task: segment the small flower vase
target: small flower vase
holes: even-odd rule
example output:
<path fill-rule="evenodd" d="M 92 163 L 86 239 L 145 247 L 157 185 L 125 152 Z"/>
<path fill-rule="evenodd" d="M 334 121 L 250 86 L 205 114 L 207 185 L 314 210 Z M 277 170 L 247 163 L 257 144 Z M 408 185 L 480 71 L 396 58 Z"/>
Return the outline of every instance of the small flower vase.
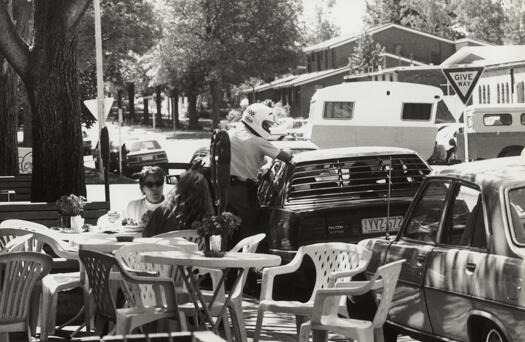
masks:
<path fill-rule="evenodd" d="M 83 232 L 84 219 L 81 215 L 77 215 L 75 216 L 71 216 L 71 230 L 74 232 L 78 233 Z"/>
<path fill-rule="evenodd" d="M 209 241 L 210 251 L 216 252 L 220 252 L 221 250 L 221 246 L 222 236 L 220 235 L 211 235 Z"/>
<path fill-rule="evenodd" d="M 220 257 L 224 256 L 225 253 L 221 251 L 222 240 L 222 236 L 220 235 L 212 235 L 204 238 L 205 242 L 204 243 L 204 255 L 208 257 Z"/>

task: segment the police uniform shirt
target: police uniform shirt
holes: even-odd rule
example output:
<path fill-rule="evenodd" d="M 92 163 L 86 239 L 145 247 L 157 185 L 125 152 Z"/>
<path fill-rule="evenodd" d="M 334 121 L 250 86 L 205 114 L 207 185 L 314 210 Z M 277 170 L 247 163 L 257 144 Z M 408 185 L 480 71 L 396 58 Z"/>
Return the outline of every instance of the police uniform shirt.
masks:
<path fill-rule="evenodd" d="M 250 179 L 256 181 L 259 169 L 264 165 L 264 157 L 267 156 L 273 159 L 279 154 L 280 150 L 268 141 L 254 134 L 245 127 L 240 127 L 232 132 L 230 135 L 231 155 L 230 174 L 239 178 L 242 180 Z"/>

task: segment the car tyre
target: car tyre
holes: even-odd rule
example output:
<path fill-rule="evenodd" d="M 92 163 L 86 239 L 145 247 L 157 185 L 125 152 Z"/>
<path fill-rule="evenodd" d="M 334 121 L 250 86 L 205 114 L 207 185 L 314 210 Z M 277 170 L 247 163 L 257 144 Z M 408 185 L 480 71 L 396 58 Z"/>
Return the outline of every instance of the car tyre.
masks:
<path fill-rule="evenodd" d="M 383 330 L 384 342 L 397 342 L 398 333 L 392 326 L 388 324 L 384 324 Z"/>
<path fill-rule="evenodd" d="M 507 341 L 500 329 L 496 327 L 493 323 L 489 323 L 484 325 L 483 330 L 481 336 L 481 341 L 484 342 L 507 342 Z"/>

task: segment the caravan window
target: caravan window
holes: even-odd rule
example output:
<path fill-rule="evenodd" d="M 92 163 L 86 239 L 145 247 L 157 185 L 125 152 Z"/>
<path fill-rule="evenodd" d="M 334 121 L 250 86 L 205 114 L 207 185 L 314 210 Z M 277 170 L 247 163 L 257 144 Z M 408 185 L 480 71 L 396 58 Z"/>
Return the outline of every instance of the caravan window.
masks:
<path fill-rule="evenodd" d="M 323 114 L 323 118 L 328 119 L 352 119 L 353 115 L 354 106 L 354 102 L 325 102 L 324 110 Z"/>
<path fill-rule="evenodd" d="M 403 103 L 402 116 L 402 120 L 414 120 L 423 121 L 430 120 L 432 111 L 432 103 Z"/>
<path fill-rule="evenodd" d="M 483 117 L 483 122 L 485 126 L 508 126 L 512 125 L 512 115 L 508 113 L 503 113 L 505 114 L 485 114 Z"/>

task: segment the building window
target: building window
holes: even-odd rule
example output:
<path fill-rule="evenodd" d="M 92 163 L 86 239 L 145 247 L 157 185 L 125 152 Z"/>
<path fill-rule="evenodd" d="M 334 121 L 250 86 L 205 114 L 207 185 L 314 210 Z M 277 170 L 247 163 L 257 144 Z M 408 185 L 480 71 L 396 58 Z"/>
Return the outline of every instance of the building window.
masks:
<path fill-rule="evenodd" d="M 382 80 L 385 81 L 386 80 L 386 76 L 384 73 L 382 76 Z"/>
<path fill-rule="evenodd" d="M 498 104 L 501 103 L 500 85 L 498 83 L 497 85 L 497 102 Z"/>
<path fill-rule="evenodd" d="M 525 101 L 525 82 L 523 81 L 516 84 L 517 91 L 517 102 L 520 103 L 524 103 Z"/>
<path fill-rule="evenodd" d="M 398 56 L 402 56 L 403 51 L 403 47 L 402 44 L 393 44 L 393 48 L 394 54 Z"/>
<path fill-rule="evenodd" d="M 486 100 L 486 89 L 485 84 L 482 88 L 483 95 L 482 93 L 483 102 L 481 103 L 487 103 Z"/>
<path fill-rule="evenodd" d="M 491 100 L 490 97 L 490 85 L 488 85 L 486 86 L 487 90 L 487 101 L 486 103 L 490 104 Z"/>
<path fill-rule="evenodd" d="M 389 78 L 391 82 L 395 80 L 394 79 L 393 74 L 391 74 L 390 73 Z"/>
<path fill-rule="evenodd" d="M 509 88 L 509 84 L 507 83 L 506 82 L 505 87 L 506 101 L 507 103 L 511 103 L 512 101 L 510 99 Z"/>
<path fill-rule="evenodd" d="M 482 102 L 482 87 L 480 86 L 478 86 L 478 103 L 481 104 Z"/>

